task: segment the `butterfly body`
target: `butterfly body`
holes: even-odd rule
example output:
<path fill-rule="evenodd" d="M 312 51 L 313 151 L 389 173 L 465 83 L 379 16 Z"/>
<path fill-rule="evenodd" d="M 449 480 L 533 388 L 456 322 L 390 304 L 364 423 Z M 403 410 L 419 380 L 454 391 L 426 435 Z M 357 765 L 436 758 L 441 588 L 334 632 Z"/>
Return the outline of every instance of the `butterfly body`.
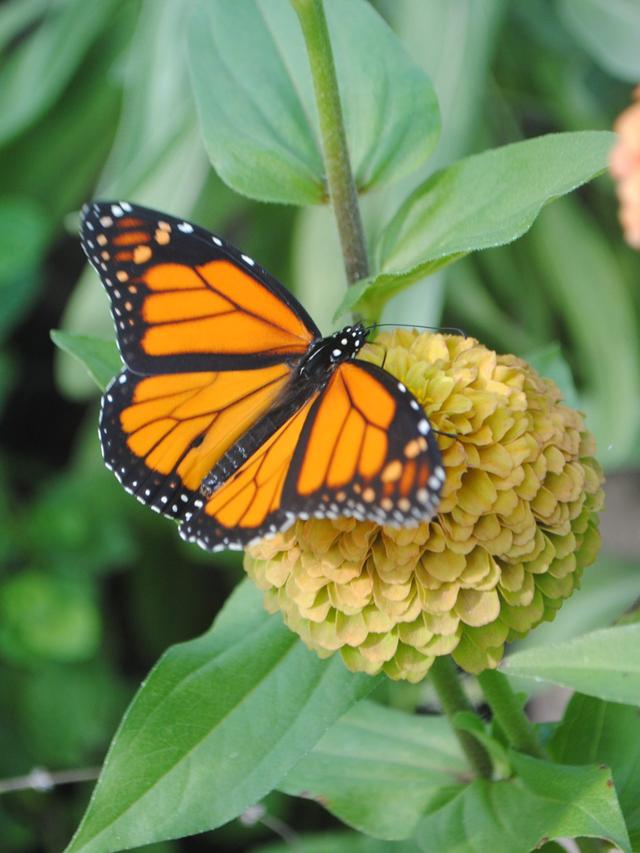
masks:
<path fill-rule="evenodd" d="M 357 358 L 369 332 L 358 323 L 325 338 L 291 294 L 248 256 L 203 229 L 170 216 L 121 202 L 92 204 L 83 211 L 82 244 L 110 297 L 117 338 L 125 367 L 104 393 L 99 432 L 106 465 L 139 501 L 179 522 L 181 536 L 208 549 L 236 548 L 286 528 L 296 518 L 349 516 L 382 524 L 413 525 L 429 519 L 435 511 L 444 478 L 438 446 L 423 410 L 407 389 L 383 369 Z"/>

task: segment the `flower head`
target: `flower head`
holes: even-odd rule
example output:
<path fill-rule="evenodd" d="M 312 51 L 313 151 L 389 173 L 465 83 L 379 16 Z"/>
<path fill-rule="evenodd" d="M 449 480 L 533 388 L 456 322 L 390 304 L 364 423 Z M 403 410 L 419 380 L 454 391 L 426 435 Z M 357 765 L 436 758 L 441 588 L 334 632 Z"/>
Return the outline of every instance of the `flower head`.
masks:
<path fill-rule="evenodd" d="M 470 338 L 397 330 L 376 339 L 386 348 L 385 368 L 404 383 L 421 403 L 435 429 L 455 436 L 438 435 L 446 477 L 437 517 L 417 527 L 398 529 L 350 519 L 297 521 L 288 531 L 252 546 L 245 555 L 245 569 L 264 592 L 267 609 L 281 611 L 287 624 L 322 657 L 339 651 L 349 669 L 375 674 L 383 670 L 390 678 L 417 681 L 424 677 L 436 656 L 451 654 L 464 669 L 473 672 L 498 665 L 506 641 L 522 636 L 542 620 L 550 619 L 579 583 L 584 567 L 592 562 L 598 549 L 597 512 L 602 504 L 602 473 L 593 456 L 594 443 L 579 413 L 562 404 L 559 389 L 514 355 L 498 355 Z M 373 361 L 379 347 L 368 347 L 362 356 Z"/>
<path fill-rule="evenodd" d="M 620 203 L 619 217 L 627 241 L 632 248 L 640 249 L 640 85 L 634 91 L 636 102 L 626 109 L 616 120 L 614 128 L 619 135 L 619 141 L 612 150 L 610 160 L 610 171 L 617 184 L 617 193 Z"/>

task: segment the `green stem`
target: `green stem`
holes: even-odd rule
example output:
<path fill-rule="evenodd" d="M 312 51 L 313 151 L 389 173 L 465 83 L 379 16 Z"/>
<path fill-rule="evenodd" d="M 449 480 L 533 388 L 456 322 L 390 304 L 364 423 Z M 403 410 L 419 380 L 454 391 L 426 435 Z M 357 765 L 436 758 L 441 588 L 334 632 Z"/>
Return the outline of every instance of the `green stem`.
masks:
<path fill-rule="evenodd" d="M 491 761 L 484 747 L 468 732 L 457 729 L 452 721 L 455 714 L 461 711 L 474 711 L 462 688 L 454 661 L 448 656 L 441 656 L 436 658 L 429 672 L 430 679 L 437 693 L 444 711 L 451 722 L 453 729 L 468 760 L 477 775 L 487 778 L 491 778 L 492 772 Z"/>
<path fill-rule="evenodd" d="M 516 695 L 504 674 L 495 670 L 486 670 L 477 677 L 485 697 L 492 711 L 494 717 L 502 728 L 511 746 L 516 750 L 541 759 L 546 757 L 532 725 L 526 716 Z"/>
<path fill-rule="evenodd" d="M 370 275 L 366 247 L 356 188 L 351 169 L 335 68 L 327 24 L 322 0 L 290 0 L 299 18 L 308 53 L 316 98 L 329 197 L 333 207 L 341 243 L 348 283 L 352 284 Z"/>

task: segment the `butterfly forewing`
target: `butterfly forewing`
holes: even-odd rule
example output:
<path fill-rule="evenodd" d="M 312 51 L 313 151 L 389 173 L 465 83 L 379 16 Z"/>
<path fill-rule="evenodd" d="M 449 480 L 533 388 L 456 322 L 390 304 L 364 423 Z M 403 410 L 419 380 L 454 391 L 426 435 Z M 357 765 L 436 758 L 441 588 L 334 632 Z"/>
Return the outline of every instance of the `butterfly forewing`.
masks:
<path fill-rule="evenodd" d="M 142 374 L 257 367 L 286 360 L 295 361 L 303 356 L 312 340 L 320 335 L 317 327 L 289 292 L 251 259 L 207 231 L 182 220 L 122 202 L 89 205 L 83 212 L 81 236 L 85 253 L 101 277 L 110 299 L 119 347 L 126 366 Z"/>

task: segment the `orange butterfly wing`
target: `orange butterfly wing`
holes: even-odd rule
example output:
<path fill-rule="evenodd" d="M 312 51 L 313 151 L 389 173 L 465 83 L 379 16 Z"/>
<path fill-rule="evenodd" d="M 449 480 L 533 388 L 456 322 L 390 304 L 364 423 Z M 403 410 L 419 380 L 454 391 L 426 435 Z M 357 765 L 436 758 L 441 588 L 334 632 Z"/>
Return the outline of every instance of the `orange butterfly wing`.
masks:
<path fill-rule="evenodd" d="M 214 491 L 198 514 L 181 525 L 181 536 L 208 549 L 236 548 L 285 528 L 295 518 L 348 516 L 384 524 L 408 526 L 427 520 L 434 514 L 444 478 L 438 446 L 419 405 L 405 387 L 384 371 L 368 363 L 351 361 L 338 365 L 323 389 L 312 394 L 227 481 Z"/>
<path fill-rule="evenodd" d="M 218 461 L 277 399 L 290 377 L 291 371 L 287 365 L 281 364 L 251 370 L 165 374 L 140 378 L 126 369 L 114 379 L 104 396 L 100 422 L 100 434 L 105 462 L 127 490 L 153 509 L 176 519 L 189 519 L 203 504 L 199 491 L 201 483 Z"/>
<path fill-rule="evenodd" d="M 123 202 L 115 203 L 102 202 L 84 208 L 81 235 L 83 249 L 100 276 L 109 295 L 119 347 L 125 364 L 133 371 L 142 374 L 250 368 L 302 358 L 312 340 L 321 335 L 314 323 L 289 292 L 251 259 L 217 237 L 188 222 Z"/>

